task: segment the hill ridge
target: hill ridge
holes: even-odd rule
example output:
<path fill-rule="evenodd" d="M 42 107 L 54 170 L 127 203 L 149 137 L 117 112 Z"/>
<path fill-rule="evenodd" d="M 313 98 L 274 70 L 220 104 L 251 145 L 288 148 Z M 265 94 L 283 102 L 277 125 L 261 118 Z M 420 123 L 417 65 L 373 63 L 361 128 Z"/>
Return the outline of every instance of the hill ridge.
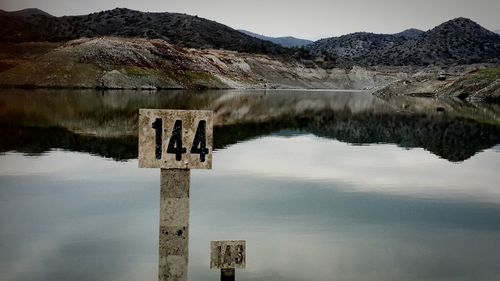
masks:
<path fill-rule="evenodd" d="M 274 54 L 287 54 L 291 52 L 284 47 L 243 34 L 228 26 L 211 20 L 185 14 L 164 12 L 144 12 L 123 8 L 114 9 L 83 15 L 55 17 L 36 16 L 32 17 L 22 17 L 9 13 L 0 13 L 0 24 L 4 27 L 0 32 L 0 42 L 58 41 L 67 41 L 85 37 L 113 36 L 126 37 L 139 37 L 151 39 L 162 39 L 183 47 L 206 49 L 224 49 L 251 53 Z"/>
<path fill-rule="evenodd" d="M 48 17 L 52 17 L 54 16 L 40 9 L 36 8 L 27 8 L 25 9 L 13 11 L 6 11 L 2 9 L 0 9 L 0 13 L 8 14 L 16 16 L 26 17 L 31 16 L 40 15 Z"/>
<path fill-rule="evenodd" d="M 309 45 L 305 49 L 293 50 L 280 45 L 288 45 L 291 38 L 287 37 L 272 38 L 253 33 L 249 35 L 217 22 L 199 17 L 180 13 L 158 12 L 143 12 L 125 8 L 117 8 L 85 15 L 54 17 L 36 8 L 12 12 L 0 11 L 0 41 L 9 43 L 39 41 L 61 42 L 88 37 L 111 36 L 154 39 L 162 39 L 181 47 L 204 49 L 223 49 L 246 53 L 255 53 L 317 60 L 324 67 L 350 67 L 354 65 L 369 66 L 379 65 L 402 66 L 410 65 L 415 66 L 484 63 L 500 63 L 500 35 L 490 31 L 468 18 L 460 17 L 445 22 L 425 32 L 417 29 L 409 29 L 393 34 L 379 34 L 367 32 L 357 32 L 335 37 L 321 39 Z"/>
<path fill-rule="evenodd" d="M 500 63 L 500 36 L 484 28 L 470 19 L 459 17 L 443 23 L 414 37 L 397 36 L 397 34 L 378 34 L 362 32 L 358 32 L 336 37 L 328 38 L 317 41 L 310 47 L 312 54 L 337 63 L 368 65 L 413 65 L 422 66 L 436 64 L 460 64 L 483 63 Z"/>
<path fill-rule="evenodd" d="M 237 31 L 239 31 L 250 36 L 263 40 L 269 41 L 282 46 L 287 47 L 302 47 L 310 44 L 314 42 L 313 41 L 305 39 L 298 38 L 291 36 L 287 36 L 273 37 L 255 33 L 247 30 L 240 29 Z"/>

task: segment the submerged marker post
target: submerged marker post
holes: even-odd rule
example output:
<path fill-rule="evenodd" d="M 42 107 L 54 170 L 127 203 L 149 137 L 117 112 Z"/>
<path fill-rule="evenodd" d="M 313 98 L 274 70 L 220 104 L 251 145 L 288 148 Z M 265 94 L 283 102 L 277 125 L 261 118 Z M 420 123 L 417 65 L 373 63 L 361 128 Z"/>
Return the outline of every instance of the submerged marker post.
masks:
<path fill-rule="evenodd" d="M 187 281 L 188 250 L 189 236 L 189 200 L 190 170 L 186 169 L 161 169 L 160 184 L 160 204 L 159 245 L 159 256 L 158 281 L 165 281 L 169 280 L 176 281 Z"/>
<path fill-rule="evenodd" d="M 139 168 L 161 168 L 160 183 L 160 219 L 158 280 L 187 281 L 189 230 L 189 205 L 190 169 L 211 169 L 212 163 L 213 139 L 213 111 L 175 110 L 139 109 Z"/>
<path fill-rule="evenodd" d="M 212 241 L 210 246 L 211 250 L 210 261 L 210 269 L 220 269 L 221 273 L 220 278 L 221 281 L 235 281 L 235 269 L 244 269 L 246 266 L 246 240 L 230 240 L 228 241 Z"/>

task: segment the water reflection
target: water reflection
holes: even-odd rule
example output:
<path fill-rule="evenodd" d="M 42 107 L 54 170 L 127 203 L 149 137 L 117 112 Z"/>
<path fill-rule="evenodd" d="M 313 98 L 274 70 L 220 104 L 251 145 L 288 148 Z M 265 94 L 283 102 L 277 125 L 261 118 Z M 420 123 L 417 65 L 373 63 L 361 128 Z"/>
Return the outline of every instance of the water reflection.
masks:
<path fill-rule="evenodd" d="M 500 180 L 497 170 L 500 159 L 497 151 L 490 149 L 462 163 L 451 163 L 418 149 L 408 151 L 392 145 L 355 146 L 310 135 L 300 135 L 291 137 L 270 136 L 241 143 L 219 151 L 214 156 L 214 171 L 191 171 L 188 280 L 219 280 L 219 272 L 209 270 L 209 241 L 214 240 L 245 239 L 253 246 L 247 251 L 247 269 L 238 273 L 238 280 L 332 280 L 332 276 L 346 280 L 494 280 L 499 275 L 500 249 L 500 196 L 496 183 Z M 137 169 L 137 161 L 117 162 L 81 153 L 53 151 L 38 157 L 31 157 L 12 152 L 0 156 L 0 270 L 5 281 L 58 280 L 154 280 L 158 278 L 160 215 L 160 173 L 156 169 Z M 331 147 L 327 153 L 338 156 L 316 160 L 306 151 L 313 144 L 317 148 Z M 264 164 L 275 168 L 267 173 L 259 166 Z M 299 151 L 297 155 L 285 155 L 290 148 Z"/>
<path fill-rule="evenodd" d="M 4 137 L 0 141 L 0 151 L 17 151 L 29 154 L 40 154 L 54 148 L 84 152 L 120 160 L 137 158 L 137 108 L 210 109 L 216 111 L 214 147 L 219 149 L 250 139 L 276 133 L 285 134 L 308 133 L 353 144 L 392 143 L 404 147 L 421 147 L 447 160 L 456 162 L 468 159 L 478 152 L 500 143 L 500 106 L 492 104 L 475 104 L 452 100 L 438 100 L 421 98 L 397 97 L 383 100 L 364 93 L 323 92 L 313 91 L 217 91 L 195 92 L 173 91 L 150 93 L 135 92 L 57 91 L 40 90 L 35 92 L 18 90 L 3 90 L 0 94 L 0 132 Z M 443 108 L 444 112 L 438 112 L 436 108 Z"/>
<path fill-rule="evenodd" d="M 403 98 L 384 100 L 360 93 L 302 92 L 237 92 L 233 91 L 140 93 L 116 92 L 13 91 L 0 94 L 0 178 L 0 269 L 2 281 L 87 280 L 162 280 L 186 278 L 201 281 L 219 279 L 219 272 L 209 270 L 209 241 L 215 240 L 245 239 L 251 242 L 246 270 L 237 273 L 240 280 L 376 280 L 495 280 L 500 274 L 500 218 L 498 105 L 470 104 L 458 101 Z M 136 116 L 138 107 L 212 109 L 217 113 L 214 171 L 192 171 L 191 191 L 173 192 L 168 188 L 170 176 L 152 169 L 137 169 L 137 160 L 119 161 L 137 157 Z M 445 108 L 445 113 L 437 113 L 436 106 Z"/>

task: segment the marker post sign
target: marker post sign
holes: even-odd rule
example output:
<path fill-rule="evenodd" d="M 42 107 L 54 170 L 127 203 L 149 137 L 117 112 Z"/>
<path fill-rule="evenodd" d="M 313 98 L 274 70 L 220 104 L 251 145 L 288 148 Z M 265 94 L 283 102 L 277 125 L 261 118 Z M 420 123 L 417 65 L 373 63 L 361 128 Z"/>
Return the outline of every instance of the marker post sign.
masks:
<path fill-rule="evenodd" d="M 213 129 L 213 111 L 189 110 L 169 110 L 139 109 L 139 168 L 146 168 L 177 169 L 211 169 L 212 163 Z"/>
<path fill-rule="evenodd" d="M 187 277 L 189 230 L 189 203 L 190 169 L 211 169 L 212 163 L 213 139 L 213 111 L 139 109 L 139 168 L 161 168 L 160 185 L 160 224 L 159 247 L 159 280 L 186 281 Z"/>
<path fill-rule="evenodd" d="M 221 269 L 221 281 L 235 281 L 235 269 L 244 269 L 246 265 L 246 241 L 242 240 L 231 240 L 227 241 L 211 241 L 210 269 Z"/>

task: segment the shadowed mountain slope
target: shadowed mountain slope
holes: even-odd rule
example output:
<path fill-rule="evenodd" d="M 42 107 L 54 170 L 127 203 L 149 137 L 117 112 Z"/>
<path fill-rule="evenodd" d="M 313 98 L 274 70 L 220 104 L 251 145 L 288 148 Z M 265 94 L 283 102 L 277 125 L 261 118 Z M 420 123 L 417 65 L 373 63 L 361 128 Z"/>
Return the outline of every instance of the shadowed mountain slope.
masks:
<path fill-rule="evenodd" d="M 289 50 L 273 43 L 249 36 L 217 22 L 190 15 L 175 13 L 155 13 L 143 12 L 122 8 L 115 9 L 86 15 L 55 17 L 47 16 L 41 12 L 26 16 L 22 16 L 22 11 L 6 13 L 0 13 L 0 23 L 3 27 L 0 31 L 0 42 L 58 41 L 66 41 L 86 37 L 112 36 L 125 37 L 139 37 L 153 39 L 163 39 L 179 46 L 194 48 L 203 48 L 224 49 L 251 53 L 274 54 L 287 54 Z"/>
<path fill-rule="evenodd" d="M 409 65 L 424 66 L 434 64 L 440 65 L 455 64 L 490 63 L 500 63 L 500 36 L 484 28 L 469 19 L 463 18 L 457 18 L 446 22 L 426 32 L 421 33 L 409 30 L 394 35 L 366 33 L 357 33 L 320 40 L 311 45 L 311 51 L 314 55 L 326 57 L 337 62 L 366 65 Z"/>

